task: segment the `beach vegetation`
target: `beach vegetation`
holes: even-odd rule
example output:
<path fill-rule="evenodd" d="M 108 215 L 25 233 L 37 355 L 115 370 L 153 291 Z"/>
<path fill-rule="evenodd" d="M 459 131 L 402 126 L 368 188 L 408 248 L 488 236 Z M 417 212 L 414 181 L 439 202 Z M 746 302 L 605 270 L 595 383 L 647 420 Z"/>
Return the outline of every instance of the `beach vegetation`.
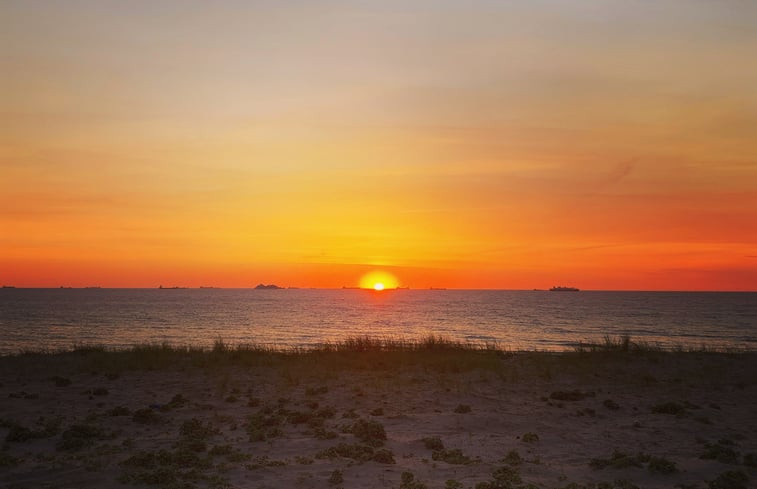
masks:
<path fill-rule="evenodd" d="M 116 406 L 112 408 L 105 411 L 105 415 L 113 417 L 120 416 L 128 416 L 132 414 L 130 409 L 126 407 L 122 406 Z"/>
<path fill-rule="evenodd" d="M 620 409 L 620 405 L 611 399 L 607 399 L 603 401 L 603 406 L 608 409 L 611 410 L 615 411 Z"/>
<path fill-rule="evenodd" d="M 339 470 L 333 470 L 328 479 L 328 483 L 332 485 L 336 485 L 341 484 L 344 482 L 343 473 Z"/>
<path fill-rule="evenodd" d="M 532 432 L 528 432 L 523 435 L 522 434 L 521 440 L 526 443 L 533 443 L 539 441 L 539 437 L 538 434 Z"/>
<path fill-rule="evenodd" d="M 284 420 L 283 416 L 277 414 L 273 414 L 272 410 L 264 408 L 254 414 L 248 416 L 247 421 L 244 426 L 251 442 L 263 441 L 283 435 L 283 432 L 280 427 Z"/>
<path fill-rule="evenodd" d="M 421 440 L 423 443 L 426 449 L 435 450 L 444 450 L 444 445 L 442 441 L 439 437 L 426 437 Z"/>
<path fill-rule="evenodd" d="M 492 477 L 490 481 L 483 481 L 476 484 L 474 489 L 525 489 L 529 486 L 522 486 L 522 480 L 518 472 L 514 469 L 510 467 L 500 467 L 492 472 Z"/>
<path fill-rule="evenodd" d="M 159 414 L 154 410 L 150 408 L 144 408 L 138 410 L 134 412 L 132 416 L 132 420 L 137 423 L 144 424 L 152 425 L 164 423 L 166 421 L 164 417 Z"/>
<path fill-rule="evenodd" d="M 19 459 L 13 456 L 4 450 L 0 450 L 0 468 L 11 468 L 16 466 L 20 463 Z"/>
<path fill-rule="evenodd" d="M 375 452 L 373 447 L 357 444 L 339 443 L 341 444 L 336 445 L 320 451 L 315 456 L 316 459 L 325 459 L 346 458 L 361 462 L 366 462 L 372 460 Z"/>
<path fill-rule="evenodd" d="M 733 442 L 726 439 L 722 439 L 715 443 L 705 442 L 704 451 L 700 456 L 700 459 L 711 460 L 715 460 L 721 463 L 728 464 L 738 464 L 739 453 L 733 448 Z"/>
<path fill-rule="evenodd" d="M 519 465 L 523 463 L 523 459 L 517 450 L 510 450 L 503 459 L 503 463 L 513 466 Z"/>
<path fill-rule="evenodd" d="M 60 376 L 56 375 L 49 378 L 49 380 L 53 382 L 56 386 L 57 387 L 65 387 L 71 385 L 72 382 L 69 378 Z"/>
<path fill-rule="evenodd" d="M 603 469 L 607 467 L 618 469 L 633 467 L 643 467 L 643 464 L 649 462 L 652 456 L 642 453 L 632 455 L 621 451 L 615 450 L 610 458 L 594 458 L 590 460 L 589 465 L 595 469 Z"/>
<path fill-rule="evenodd" d="M 647 467 L 649 471 L 653 473 L 666 474 L 670 474 L 678 472 L 678 470 L 675 462 L 669 460 L 663 457 L 659 457 L 651 456 L 649 458 Z"/>
<path fill-rule="evenodd" d="M 103 429 L 99 427 L 86 424 L 74 424 L 65 430 L 56 444 L 56 449 L 60 451 L 76 451 L 93 445 L 95 441 L 108 438 Z"/>
<path fill-rule="evenodd" d="M 36 439 L 50 438 L 58 434 L 63 421 L 63 417 L 51 417 L 47 418 L 40 418 L 36 423 L 35 428 L 29 428 L 11 420 L 4 419 L 0 422 L 0 426 L 10 428 L 4 441 L 14 443 L 21 443 Z"/>
<path fill-rule="evenodd" d="M 686 415 L 686 408 L 683 404 L 676 402 L 669 402 L 659 403 L 652 406 L 651 411 L 652 413 L 659 414 L 674 415 L 678 417 L 682 417 Z"/>
<path fill-rule="evenodd" d="M 411 472 L 406 471 L 401 473 L 401 481 L 398 489 L 427 489 L 427 485 L 421 482 L 415 479 L 415 475 Z"/>
<path fill-rule="evenodd" d="M 709 489 L 748 489 L 750 478 L 744 471 L 727 471 L 719 475 L 713 480 L 707 482 Z"/>
<path fill-rule="evenodd" d="M 580 401 L 588 397 L 593 397 L 597 394 L 591 391 L 587 392 L 583 392 L 579 390 L 573 390 L 569 391 L 556 391 L 551 393 L 549 397 L 552 399 L 560 401 L 572 401 L 570 402 Z"/>
<path fill-rule="evenodd" d="M 753 468 L 757 468 L 757 453 L 748 453 L 743 456 L 743 465 Z"/>
<path fill-rule="evenodd" d="M 379 422 L 372 420 L 359 419 L 352 425 L 351 430 L 352 434 L 360 440 L 373 447 L 377 447 L 382 446 L 387 438 L 384 426 Z"/>
<path fill-rule="evenodd" d="M 432 460 L 444 462 L 449 464 L 460 465 L 468 465 L 474 463 L 474 460 L 467 456 L 459 449 L 442 449 L 432 451 Z"/>

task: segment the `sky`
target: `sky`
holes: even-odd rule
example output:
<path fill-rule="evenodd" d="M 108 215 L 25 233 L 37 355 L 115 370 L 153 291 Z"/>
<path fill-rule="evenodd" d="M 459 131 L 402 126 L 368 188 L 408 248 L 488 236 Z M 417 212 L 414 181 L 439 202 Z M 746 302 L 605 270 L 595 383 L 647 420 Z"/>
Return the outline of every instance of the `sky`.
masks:
<path fill-rule="evenodd" d="M 99 285 L 117 287 L 197 286 L 249 287 L 261 282 L 300 287 L 358 286 L 369 271 L 391 273 L 399 286 L 525 289 L 570 285 L 586 289 L 677 290 L 757 290 L 757 3 L 733 0 L 587 1 L 225 1 L 1 1 L 0 6 L 0 284 L 43 287 Z"/>

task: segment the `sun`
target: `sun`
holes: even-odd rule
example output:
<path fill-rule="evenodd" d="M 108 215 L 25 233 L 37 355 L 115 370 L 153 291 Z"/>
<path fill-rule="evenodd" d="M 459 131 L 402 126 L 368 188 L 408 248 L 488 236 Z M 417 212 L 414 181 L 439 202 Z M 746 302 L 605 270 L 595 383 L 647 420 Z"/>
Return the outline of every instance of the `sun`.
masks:
<path fill-rule="evenodd" d="M 381 270 L 374 270 L 362 276 L 359 283 L 360 288 L 378 291 L 396 289 L 399 285 L 398 279 L 391 273 Z"/>

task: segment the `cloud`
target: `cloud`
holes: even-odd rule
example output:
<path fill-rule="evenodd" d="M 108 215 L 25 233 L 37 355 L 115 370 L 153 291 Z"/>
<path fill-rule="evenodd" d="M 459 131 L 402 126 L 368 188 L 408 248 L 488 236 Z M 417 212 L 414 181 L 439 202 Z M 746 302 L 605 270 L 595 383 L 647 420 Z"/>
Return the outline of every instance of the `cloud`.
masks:
<path fill-rule="evenodd" d="M 616 184 L 632 173 L 637 162 L 638 162 L 638 158 L 633 158 L 633 159 L 618 163 L 602 180 L 601 184 L 608 185 Z"/>

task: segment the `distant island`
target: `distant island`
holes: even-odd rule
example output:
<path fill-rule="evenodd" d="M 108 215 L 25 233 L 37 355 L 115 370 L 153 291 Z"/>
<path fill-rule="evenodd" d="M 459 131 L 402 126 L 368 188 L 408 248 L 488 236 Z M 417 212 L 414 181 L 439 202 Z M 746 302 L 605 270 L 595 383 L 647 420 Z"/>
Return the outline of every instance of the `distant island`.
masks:
<path fill-rule="evenodd" d="M 270 284 L 266 285 L 261 283 L 257 285 L 254 289 L 267 290 L 273 290 L 282 289 L 284 288 L 275 284 Z"/>
<path fill-rule="evenodd" d="M 580 290 L 580 289 L 573 287 L 557 286 L 552 287 L 548 290 L 553 291 L 567 291 L 576 292 Z"/>

